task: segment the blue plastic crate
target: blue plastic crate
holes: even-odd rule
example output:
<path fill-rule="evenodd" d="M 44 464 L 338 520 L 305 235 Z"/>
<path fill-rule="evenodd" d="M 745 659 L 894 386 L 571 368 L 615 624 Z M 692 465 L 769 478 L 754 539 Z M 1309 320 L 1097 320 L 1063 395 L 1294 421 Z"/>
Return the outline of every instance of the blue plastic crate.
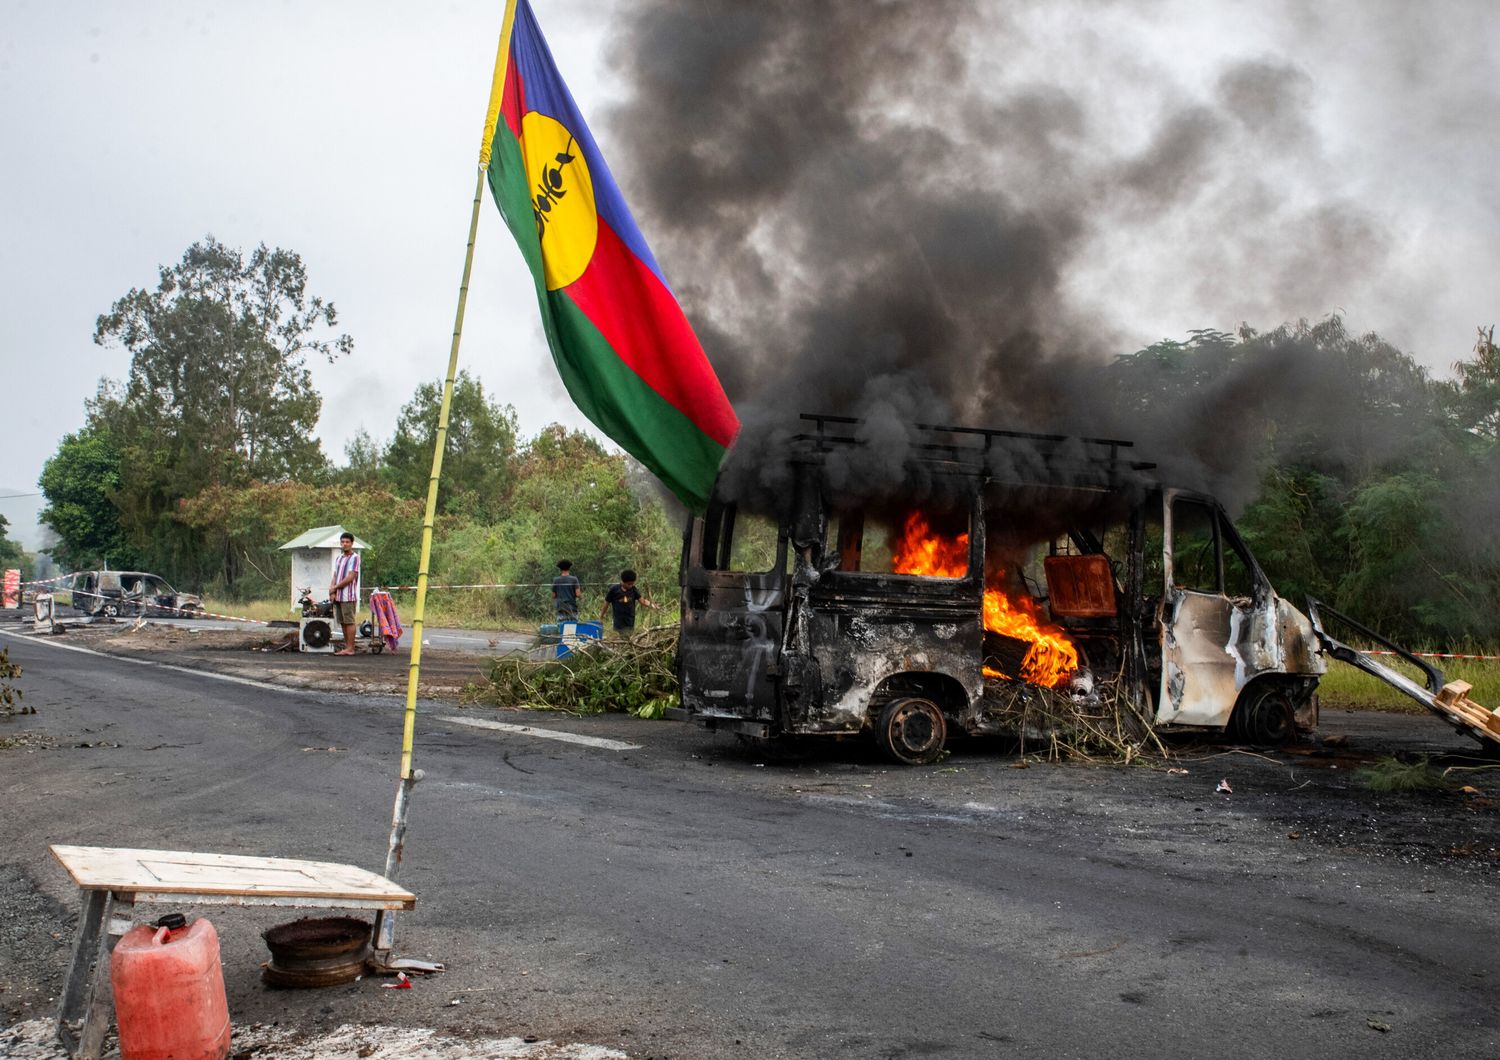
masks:
<path fill-rule="evenodd" d="M 600 640 L 603 634 L 602 624 L 598 622 L 565 622 L 559 624 L 560 640 L 557 646 L 556 657 L 563 658 L 571 654 L 574 649 L 584 647 L 588 642 Z"/>

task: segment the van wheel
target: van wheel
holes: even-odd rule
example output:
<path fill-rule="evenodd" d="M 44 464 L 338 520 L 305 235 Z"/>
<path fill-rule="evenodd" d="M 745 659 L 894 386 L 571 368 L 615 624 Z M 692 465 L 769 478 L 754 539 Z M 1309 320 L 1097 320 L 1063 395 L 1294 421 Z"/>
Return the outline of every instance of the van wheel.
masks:
<path fill-rule="evenodd" d="M 1296 737 L 1295 717 L 1292 703 L 1285 689 L 1274 685 L 1266 685 L 1240 704 L 1236 714 L 1236 725 L 1239 735 L 1249 743 L 1262 745 L 1279 746 L 1293 742 Z"/>
<path fill-rule="evenodd" d="M 934 702 L 922 698 L 912 697 L 895 700 L 886 705 L 880 713 L 876 733 L 877 742 L 883 751 L 898 762 L 910 765 L 931 764 L 941 756 L 946 736 L 946 726 L 942 711 Z"/>
<path fill-rule="evenodd" d="M 119 606 L 114 603 L 105 603 L 100 609 L 100 613 L 107 617 L 113 618 L 118 616 L 120 612 Z"/>

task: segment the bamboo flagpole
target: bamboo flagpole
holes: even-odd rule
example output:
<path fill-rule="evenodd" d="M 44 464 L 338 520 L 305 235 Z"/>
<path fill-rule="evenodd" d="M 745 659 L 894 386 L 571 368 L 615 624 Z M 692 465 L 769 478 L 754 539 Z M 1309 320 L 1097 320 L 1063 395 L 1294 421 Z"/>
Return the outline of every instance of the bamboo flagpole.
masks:
<path fill-rule="evenodd" d="M 482 199 L 495 127 L 498 121 L 507 71 L 516 0 L 506 0 L 478 166 L 464 262 L 435 439 L 432 465 L 424 511 L 404 713 L 400 766 L 384 875 L 394 881 L 402 860 L 412 789 L 423 773 L 413 768 L 416 710 L 423 639 L 424 620 L 435 512 L 447 437 L 453 393 Z M 373 934 L 374 966 L 393 971 L 405 967 L 422 970 L 423 961 L 393 961 L 395 914 L 391 911 L 378 912 Z M 442 966 L 428 966 L 427 970 L 436 970 Z"/>

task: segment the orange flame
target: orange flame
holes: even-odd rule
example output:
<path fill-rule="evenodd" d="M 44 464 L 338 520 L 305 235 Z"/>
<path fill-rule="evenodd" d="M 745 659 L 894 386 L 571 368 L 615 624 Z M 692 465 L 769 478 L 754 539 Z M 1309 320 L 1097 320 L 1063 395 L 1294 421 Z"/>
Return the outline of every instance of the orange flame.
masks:
<path fill-rule="evenodd" d="M 933 532 L 926 518 L 914 511 L 906 517 L 900 539 L 892 543 L 892 573 L 913 574 L 935 577 L 962 578 L 968 572 L 969 534 L 962 533 L 950 538 L 945 538 Z"/>
<path fill-rule="evenodd" d="M 983 609 L 984 625 L 987 630 L 1026 642 L 1030 645 L 1021 665 L 1020 678 L 1030 683 L 1051 687 L 1059 684 L 1078 666 L 1078 653 L 1060 627 L 1045 622 L 1035 601 L 1028 596 L 1008 597 L 1000 587 L 991 585 L 985 589 Z M 965 532 L 948 538 L 933 532 L 926 518 L 914 511 L 906 519 L 899 539 L 892 543 L 892 573 L 961 578 L 968 570 L 969 535 Z M 1006 679 L 1007 675 L 985 666 L 984 677 Z M 997 570 L 995 579 L 1003 573 Z"/>

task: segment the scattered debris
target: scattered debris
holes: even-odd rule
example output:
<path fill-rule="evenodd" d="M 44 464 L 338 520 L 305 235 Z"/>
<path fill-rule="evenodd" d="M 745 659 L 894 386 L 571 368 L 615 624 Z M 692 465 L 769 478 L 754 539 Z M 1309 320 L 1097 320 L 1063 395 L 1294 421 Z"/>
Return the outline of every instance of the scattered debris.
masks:
<path fill-rule="evenodd" d="M 1179 767 L 1173 767 L 1166 770 L 1168 775 L 1189 775 L 1189 769 Z"/>
<path fill-rule="evenodd" d="M 9 682 L 22 676 L 22 668 L 9 659 L 8 648 L 0 649 L 0 709 L 4 715 L 35 713 L 35 708 L 20 704 L 24 693 Z"/>
<path fill-rule="evenodd" d="M 1422 705 L 1458 730 L 1472 737 L 1491 750 L 1500 747 L 1500 711 L 1487 708 L 1469 698 L 1472 688 L 1469 682 L 1448 679 L 1441 670 L 1354 620 L 1309 597 L 1309 611 L 1316 636 L 1325 652 L 1385 682 Z M 1322 613 L 1326 614 L 1367 642 L 1378 644 L 1389 654 L 1399 656 L 1424 674 L 1424 684 L 1418 684 L 1403 674 L 1374 659 L 1370 651 L 1361 651 L 1332 637 L 1324 627 Z"/>
<path fill-rule="evenodd" d="M 360 1026 L 346 1023 L 329 1032 L 308 1035 L 292 1028 L 254 1024 L 234 1027 L 230 1056 L 236 1060 L 258 1060 L 262 1057 L 273 1057 L 277 1060 L 346 1060 L 351 1056 L 369 1060 L 601 1060 L 628 1060 L 625 1052 L 600 1045 L 556 1042 L 533 1036 L 466 1040 L 441 1034 L 433 1029 L 380 1025 Z M 67 1054 L 57 1042 L 55 1019 L 35 1019 L 0 1028 L 0 1055 L 31 1060 L 65 1060 Z"/>
<path fill-rule="evenodd" d="M 1227 779 L 1221 779 L 1215 789 L 1216 793 L 1232 794 L 1234 790 Z"/>
<path fill-rule="evenodd" d="M 54 745 L 55 741 L 49 734 L 33 731 L 25 731 L 10 735 L 0 736 L 0 750 L 25 750 L 30 751 L 48 748 Z"/>
<path fill-rule="evenodd" d="M 395 982 L 381 984 L 382 989 L 412 989 L 412 982 L 405 972 L 397 972 Z"/>

